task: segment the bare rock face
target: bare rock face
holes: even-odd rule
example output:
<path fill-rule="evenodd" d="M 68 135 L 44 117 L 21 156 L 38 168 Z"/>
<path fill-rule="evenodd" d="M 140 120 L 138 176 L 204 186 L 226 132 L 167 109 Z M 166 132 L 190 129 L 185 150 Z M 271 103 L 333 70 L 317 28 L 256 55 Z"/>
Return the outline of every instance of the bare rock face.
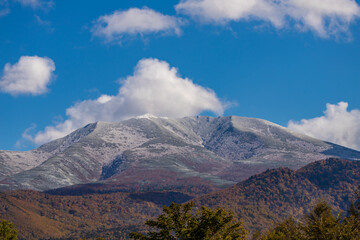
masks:
<path fill-rule="evenodd" d="M 360 160 L 360 152 L 293 132 L 288 129 L 264 120 L 232 116 L 228 117 L 190 117 L 175 119 L 151 117 L 136 118 L 116 123 L 98 122 L 77 130 L 65 137 L 51 142 L 31 151 L 24 152 L 0 151 L 0 190 L 11 189 L 32 189 L 42 191 L 79 184 L 94 183 L 103 183 L 122 184 L 138 186 L 149 185 L 157 186 L 162 185 L 201 184 L 222 187 L 228 186 L 268 169 L 280 167 L 287 167 L 295 170 L 302 167 L 311 162 L 330 157 L 338 157 L 343 159 Z"/>

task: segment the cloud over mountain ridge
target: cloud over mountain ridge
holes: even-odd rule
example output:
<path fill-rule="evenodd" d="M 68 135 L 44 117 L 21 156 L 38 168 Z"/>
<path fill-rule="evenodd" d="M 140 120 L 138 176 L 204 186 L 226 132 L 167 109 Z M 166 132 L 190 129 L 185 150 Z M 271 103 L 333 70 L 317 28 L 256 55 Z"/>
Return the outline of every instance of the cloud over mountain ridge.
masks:
<path fill-rule="evenodd" d="M 123 81 L 121 86 L 117 95 L 112 96 L 104 94 L 94 100 L 84 100 L 75 104 L 66 110 L 67 120 L 55 126 L 47 126 L 44 131 L 38 132 L 34 137 L 25 132 L 24 137 L 32 141 L 37 144 L 41 144 L 62 137 L 79 128 L 89 123 L 100 121 L 115 122 L 146 114 L 150 114 L 162 117 L 177 117 L 194 116 L 204 111 L 210 111 L 218 115 L 222 115 L 227 105 L 228 104 L 219 100 L 214 91 L 195 84 L 190 79 L 178 77 L 178 70 L 170 66 L 167 62 L 156 59 L 151 58 L 140 60 L 135 68 L 133 75 L 129 76 Z"/>

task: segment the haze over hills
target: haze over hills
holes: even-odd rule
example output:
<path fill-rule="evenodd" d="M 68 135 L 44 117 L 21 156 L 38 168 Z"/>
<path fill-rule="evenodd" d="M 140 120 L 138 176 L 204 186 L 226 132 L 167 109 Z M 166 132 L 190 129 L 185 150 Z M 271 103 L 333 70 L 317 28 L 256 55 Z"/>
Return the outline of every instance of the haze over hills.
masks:
<path fill-rule="evenodd" d="M 232 116 L 228 117 L 208 117 L 204 116 L 173 119 L 145 116 L 115 123 L 97 122 L 77 130 L 65 137 L 46 144 L 32 151 L 22 152 L 0 151 L 0 189 L 30 189 L 42 191 L 79 184 L 96 183 L 112 184 L 119 183 L 134 186 L 145 186 L 182 185 L 190 182 L 195 185 L 219 187 L 225 187 L 236 183 L 264 170 L 279 167 L 287 167 L 291 169 L 297 169 L 311 162 L 332 156 L 345 159 L 360 160 L 360 152 L 293 132 L 288 129 L 264 120 Z"/>

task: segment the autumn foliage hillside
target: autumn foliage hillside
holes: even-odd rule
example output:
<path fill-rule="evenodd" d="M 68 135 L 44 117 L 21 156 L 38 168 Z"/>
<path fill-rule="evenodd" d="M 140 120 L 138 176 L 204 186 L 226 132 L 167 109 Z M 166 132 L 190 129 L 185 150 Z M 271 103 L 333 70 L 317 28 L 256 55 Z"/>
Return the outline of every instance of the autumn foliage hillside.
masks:
<path fill-rule="evenodd" d="M 321 199 L 328 201 L 334 208 L 336 212 L 342 209 L 347 209 L 355 194 L 357 187 L 360 183 L 360 162 L 343 160 L 331 158 L 332 159 L 323 160 L 312 163 L 296 171 L 285 168 L 272 169 L 251 177 L 244 181 L 226 189 L 197 198 L 195 201 L 198 205 L 205 205 L 211 207 L 223 207 L 234 212 L 238 218 L 243 218 L 245 227 L 253 231 L 266 229 L 273 224 L 282 220 L 291 215 L 295 217 L 299 217 L 303 215 Z"/>
<path fill-rule="evenodd" d="M 234 212 L 236 217 L 244 219 L 244 226 L 251 231 L 260 230 L 265 230 L 290 215 L 297 217 L 301 216 L 320 199 L 325 199 L 332 205 L 336 211 L 347 208 L 357 187 L 360 183 L 360 162 L 335 159 L 328 159 L 310 164 L 296 171 L 285 168 L 272 169 L 251 177 L 244 181 L 226 189 L 210 193 L 208 187 L 198 188 L 188 186 L 159 189 L 119 191 L 112 190 L 107 187 L 102 192 L 100 184 L 89 190 L 90 186 L 82 186 L 45 193 L 33 191 L 10 191 L 0 193 L 0 218 L 10 220 L 19 231 L 20 239 L 70 239 L 103 237 L 107 239 L 126 239 L 130 231 L 142 230 L 146 220 L 153 218 L 162 212 L 162 205 L 175 201 L 181 203 L 193 199 L 197 205 L 204 205 L 210 207 L 223 207 Z M 81 192 L 82 187 L 86 188 L 81 194 L 75 195 L 77 191 Z"/>

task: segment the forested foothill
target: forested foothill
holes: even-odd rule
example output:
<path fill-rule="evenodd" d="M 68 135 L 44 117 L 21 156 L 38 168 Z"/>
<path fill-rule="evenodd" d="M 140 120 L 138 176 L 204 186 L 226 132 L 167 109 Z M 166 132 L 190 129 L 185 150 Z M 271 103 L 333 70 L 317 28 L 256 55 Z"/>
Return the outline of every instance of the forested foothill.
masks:
<path fill-rule="evenodd" d="M 162 189 L 137 189 L 103 188 L 99 186 L 76 186 L 83 190 L 82 194 L 74 194 L 76 188 L 47 192 L 23 190 L 0 192 L 0 219 L 7 219 L 5 227 L 17 230 L 18 239 L 96 239 L 100 237 L 106 239 L 129 239 L 131 231 L 148 237 L 147 233 L 157 232 L 162 225 L 157 222 L 160 216 L 167 216 L 170 209 L 182 212 L 185 206 L 192 209 L 187 211 L 188 217 L 197 227 L 185 230 L 186 236 L 195 236 L 190 232 L 195 229 L 201 229 L 203 239 L 242 239 L 240 238 L 206 238 L 210 235 L 217 236 L 211 227 L 205 229 L 201 218 L 209 220 L 213 214 L 226 217 L 214 219 L 218 221 L 231 216 L 232 221 L 224 222 L 225 229 L 234 225 L 242 238 L 247 231 L 246 239 L 357 239 L 359 224 L 359 204 L 357 188 L 360 184 L 360 168 L 358 162 L 338 159 L 328 159 L 312 163 L 296 171 L 286 168 L 271 169 L 223 190 L 212 190 L 206 187 L 195 187 L 190 185 L 182 188 L 168 186 Z M 156 238 L 139 238 L 141 235 L 131 235 L 140 239 L 158 239 Z M 177 239 L 192 239 L 178 237 Z"/>

